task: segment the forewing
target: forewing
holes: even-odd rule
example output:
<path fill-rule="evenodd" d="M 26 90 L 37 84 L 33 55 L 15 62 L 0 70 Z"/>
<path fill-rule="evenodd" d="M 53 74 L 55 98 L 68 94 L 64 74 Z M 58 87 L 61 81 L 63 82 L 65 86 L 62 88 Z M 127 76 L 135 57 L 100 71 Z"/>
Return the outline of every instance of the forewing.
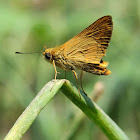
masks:
<path fill-rule="evenodd" d="M 63 45 L 65 49 L 64 50 L 63 55 L 68 59 L 72 60 L 85 62 L 99 64 L 101 60 L 102 57 L 105 56 L 106 50 L 109 44 L 110 38 L 111 40 L 112 31 L 113 27 L 112 18 L 111 16 L 104 16 L 96 21 L 80 33 L 74 37 L 64 44 Z"/>

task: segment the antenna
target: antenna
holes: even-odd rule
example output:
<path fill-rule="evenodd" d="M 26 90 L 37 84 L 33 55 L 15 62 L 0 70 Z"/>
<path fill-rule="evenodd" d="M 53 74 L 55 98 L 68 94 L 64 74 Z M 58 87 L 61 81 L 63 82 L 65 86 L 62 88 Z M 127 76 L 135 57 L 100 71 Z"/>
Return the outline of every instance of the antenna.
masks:
<path fill-rule="evenodd" d="M 17 54 L 31 54 L 38 53 L 42 53 L 43 51 L 39 52 L 28 53 L 16 52 L 14 53 Z"/>

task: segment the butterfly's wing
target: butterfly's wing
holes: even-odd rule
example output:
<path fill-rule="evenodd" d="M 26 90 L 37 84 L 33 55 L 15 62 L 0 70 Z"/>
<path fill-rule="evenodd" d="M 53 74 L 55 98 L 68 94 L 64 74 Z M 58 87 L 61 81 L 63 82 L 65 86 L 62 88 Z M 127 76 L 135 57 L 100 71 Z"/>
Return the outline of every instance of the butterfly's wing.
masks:
<path fill-rule="evenodd" d="M 80 33 L 62 45 L 64 48 L 63 55 L 69 60 L 86 63 L 98 64 L 102 63 L 102 66 L 106 67 L 108 63 L 109 62 L 106 62 L 102 61 L 102 57 L 105 56 L 106 50 L 109 44 L 109 42 L 111 38 L 113 27 L 112 17 L 110 16 L 104 16 L 96 21 Z"/>

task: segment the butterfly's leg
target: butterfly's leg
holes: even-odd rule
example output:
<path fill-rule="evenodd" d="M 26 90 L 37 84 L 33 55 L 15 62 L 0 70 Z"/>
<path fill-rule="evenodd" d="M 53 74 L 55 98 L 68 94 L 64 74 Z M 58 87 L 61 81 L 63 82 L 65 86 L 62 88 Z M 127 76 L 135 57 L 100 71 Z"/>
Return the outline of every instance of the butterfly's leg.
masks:
<path fill-rule="evenodd" d="M 66 69 L 65 71 L 65 80 L 66 78 Z"/>
<path fill-rule="evenodd" d="M 57 73 L 58 73 L 56 69 L 55 62 L 53 59 L 53 64 L 55 71 L 55 79 L 56 81 Z M 54 84 L 51 89 L 50 92 L 52 90 L 55 84 Z"/>
<path fill-rule="evenodd" d="M 83 71 L 81 71 L 80 79 L 81 85 L 82 90 L 84 91 L 82 83 Z"/>
<path fill-rule="evenodd" d="M 55 79 L 56 81 L 57 73 L 59 72 L 57 72 L 54 60 L 53 59 L 53 64 L 55 71 Z"/>
<path fill-rule="evenodd" d="M 72 71 L 74 74 L 77 84 L 79 95 L 81 99 L 80 91 L 79 89 L 78 78 L 77 73 L 73 70 Z"/>
<path fill-rule="evenodd" d="M 83 88 L 82 79 L 83 75 L 83 71 L 81 71 L 80 79 L 82 91 L 83 91 L 85 95 L 87 95 Z"/>

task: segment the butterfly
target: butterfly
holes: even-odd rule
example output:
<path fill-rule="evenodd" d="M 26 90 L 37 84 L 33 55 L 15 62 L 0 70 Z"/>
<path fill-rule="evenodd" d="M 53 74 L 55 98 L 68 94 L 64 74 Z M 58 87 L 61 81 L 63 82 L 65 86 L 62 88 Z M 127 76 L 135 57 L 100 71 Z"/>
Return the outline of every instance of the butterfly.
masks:
<path fill-rule="evenodd" d="M 111 39 L 113 27 L 112 17 L 108 15 L 100 18 L 88 27 L 78 34 L 62 45 L 52 48 L 46 49 L 43 53 L 44 59 L 53 64 L 55 71 L 55 80 L 57 76 L 57 73 L 56 66 L 66 71 L 71 71 L 73 72 L 76 79 L 77 80 L 78 79 L 76 71 L 74 71 L 78 69 L 81 70 L 81 88 L 82 86 L 82 79 L 83 71 L 98 75 L 108 75 L 112 72 L 105 67 L 107 67 L 109 63 L 107 61 L 103 61 L 102 58 L 106 55 L 106 51 L 108 47 L 109 43 Z M 17 52 L 15 53 L 19 53 L 21 52 Z M 78 81 L 77 84 L 78 86 Z"/>
<path fill-rule="evenodd" d="M 105 67 L 107 67 L 109 63 L 107 61 L 103 61 L 102 58 L 106 55 L 106 51 L 108 47 L 109 43 L 111 39 L 113 27 L 112 17 L 110 16 L 105 16 L 100 18 L 92 24 L 77 35 L 62 45 L 55 48 L 51 48 L 47 49 L 43 52 L 44 57 L 48 62 L 53 63 L 55 71 L 55 80 L 58 73 L 55 66 L 56 66 L 63 69 L 67 71 L 71 70 L 74 74 L 77 80 L 77 75 L 75 71 L 76 69 L 80 69 L 80 70 L 98 75 L 108 75 L 112 72 Z"/>

